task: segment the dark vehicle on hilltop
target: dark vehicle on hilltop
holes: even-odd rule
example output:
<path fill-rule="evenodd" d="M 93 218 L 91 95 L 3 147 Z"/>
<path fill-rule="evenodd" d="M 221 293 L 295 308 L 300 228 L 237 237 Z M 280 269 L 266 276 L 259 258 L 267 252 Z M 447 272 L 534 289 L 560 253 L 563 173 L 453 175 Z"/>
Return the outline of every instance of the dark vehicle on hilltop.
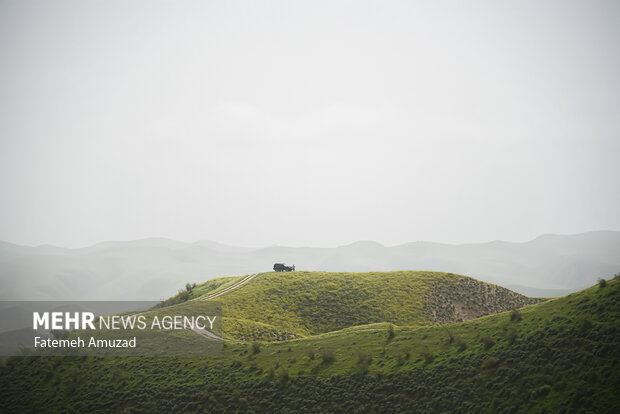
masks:
<path fill-rule="evenodd" d="M 295 271 L 295 267 L 294 265 L 290 266 L 288 266 L 282 263 L 277 263 L 273 265 L 273 270 L 277 272 L 286 272 Z"/>

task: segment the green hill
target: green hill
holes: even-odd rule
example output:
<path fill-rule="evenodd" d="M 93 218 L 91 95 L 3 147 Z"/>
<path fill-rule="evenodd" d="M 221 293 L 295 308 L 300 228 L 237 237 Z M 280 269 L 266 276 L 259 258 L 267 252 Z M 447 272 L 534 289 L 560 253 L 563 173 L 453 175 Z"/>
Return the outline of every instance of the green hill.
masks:
<path fill-rule="evenodd" d="M 620 276 L 575 294 L 515 310 L 458 323 L 429 326 L 396 326 L 384 322 L 357 326 L 297 339 L 264 343 L 227 342 L 220 357 L 156 358 L 143 357 L 109 358 L 96 357 L 64 358 L 23 357 L 10 359 L 0 371 L 0 411 L 9 412 L 345 412 L 528 412 L 619 412 L 620 400 L 617 394 L 620 384 L 617 350 L 620 345 Z M 249 324 L 259 329 L 261 322 L 253 320 Z M 436 281 L 429 284 L 431 292 L 443 292 L 432 287 Z M 305 327 L 323 327 L 322 322 Z M 268 290 L 265 297 L 275 301 Z M 281 310 L 295 313 L 282 305 Z"/>
<path fill-rule="evenodd" d="M 227 294 L 213 299 L 222 303 L 224 321 L 223 332 L 228 339 L 266 341 L 305 337 L 370 323 L 388 322 L 401 326 L 424 326 L 470 319 L 517 308 L 542 301 L 512 292 L 504 288 L 467 277 L 448 273 L 403 271 L 398 272 L 340 273 L 316 272 L 266 273 L 259 275 L 246 285 Z M 199 296 L 216 292 L 220 286 L 230 286 L 229 277 L 206 282 L 217 288 L 208 291 L 202 284 L 195 287 L 194 300 L 202 300 Z"/>

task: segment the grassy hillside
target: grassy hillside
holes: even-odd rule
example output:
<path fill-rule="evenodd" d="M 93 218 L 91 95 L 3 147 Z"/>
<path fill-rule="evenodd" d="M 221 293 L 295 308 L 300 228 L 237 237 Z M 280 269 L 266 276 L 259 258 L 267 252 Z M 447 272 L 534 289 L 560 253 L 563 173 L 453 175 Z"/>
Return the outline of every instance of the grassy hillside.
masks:
<path fill-rule="evenodd" d="M 319 272 L 266 273 L 260 275 L 243 287 L 214 299 L 221 302 L 225 320 L 223 329 L 226 337 L 233 339 L 266 341 L 315 335 L 358 325 L 382 322 L 388 322 L 401 326 L 424 326 L 473 318 L 516 308 L 540 301 L 514 293 L 501 287 L 450 273 L 404 271 L 396 272 L 343 273 Z M 254 321 L 265 329 L 257 330 L 252 328 Z"/>
<path fill-rule="evenodd" d="M 224 277 L 212 279 L 198 285 L 187 282 L 185 288 L 180 289 L 177 295 L 174 296 L 162 301 L 157 307 L 165 307 L 170 306 L 190 300 L 202 296 L 216 293 L 234 284 L 244 278 L 246 276 L 237 276 L 235 277 Z"/>
<path fill-rule="evenodd" d="M 620 277 L 581 292 L 518 310 L 442 326 L 400 327 L 387 323 L 375 323 L 293 340 L 267 343 L 225 343 L 222 356 L 203 358 L 48 358 L 34 357 L 12 358 L 0 371 L 0 401 L 5 412 L 388 412 L 618 412 L 620 401 L 616 393 L 620 386 L 617 350 L 620 345 Z"/>

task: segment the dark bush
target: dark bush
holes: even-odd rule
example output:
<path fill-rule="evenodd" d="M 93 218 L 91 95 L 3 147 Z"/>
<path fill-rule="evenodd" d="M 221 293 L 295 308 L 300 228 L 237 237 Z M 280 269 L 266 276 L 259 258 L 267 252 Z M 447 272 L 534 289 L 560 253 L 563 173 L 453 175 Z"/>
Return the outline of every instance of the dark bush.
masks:
<path fill-rule="evenodd" d="M 581 332 L 584 332 L 590 330 L 592 327 L 592 323 L 590 319 L 586 317 L 586 318 L 581 319 L 579 322 L 578 327 Z"/>
<path fill-rule="evenodd" d="M 535 400 L 543 397 L 547 395 L 551 391 L 551 387 L 548 385 L 544 385 L 534 390 L 530 393 L 530 398 L 531 400 Z"/>
<path fill-rule="evenodd" d="M 489 370 L 494 368 L 498 366 L 499 362 L 498 358 L 494 357 L 495 356 L 491 356 L 489 357 L 483 361 L 482 366 L 481 365 L 482 370 Z"/>
<path fill-rule="evenodd" d="M 426 350 L 424 350 L 421 354 L 424 359 L 426 364 L 429 364 L 433 362 L 434 360 L 434 356 L 430 351 Z"/>
<path fill-rule="evenodd" d="M 288 370 L 284 369 L 286 368 L 282 368 L 277 372 L 277 376 L 281 382 L 287 382 L 289 379 L 289 375 Z"/>
<path fill-rule="evenodd" d="M 179 303 L 182 302 L 189 300 L 190 296 L 190 292 L 186 290 L 187 291 L 180 291 L 178 295 Z"/>
<path fill-rule="evenodd" d="M 485 350 L 489 350 L 491 348 L 496 344 L 490 336 L 484 336 L 480 338 L 480 339 L 485 349 Z"/>
<path fill-rule="evenodd" d="M 510 345 L 514 344 L 517 338 L 517 331 L 515 327 L 513 326 L 509 326 L 505 331 L 505 336 L 508 343 Z"/>
<path fill-rule="evenodd" d="M 452 331 L 448 328 L 445 328 L 448 339 L 448 343 L 452 344 L 454 341 L 455 337 Z"/>
<path fill-rule="evenodd" d="M 372 356 L 358 349 L 356 352 L 357 356 L 357 365 L 354 371 L 354 372 L 364 375 L 368 373 L 368 369 L 372 361 Z"/>
<path fill-rule="evenodd" d="M 357 350 L 356 352 L 359 364 L 370 364 L 372 360 L 372 356 L 360 350 Z"/>
<path fill-rule="evenodd" d="M 335 356 L 334 351 L 328 348 L 321 348 L 320 354 L 321 354 L 322 363 L 325 364 L 329 364 L 334 362 L 335 360 Z"/>

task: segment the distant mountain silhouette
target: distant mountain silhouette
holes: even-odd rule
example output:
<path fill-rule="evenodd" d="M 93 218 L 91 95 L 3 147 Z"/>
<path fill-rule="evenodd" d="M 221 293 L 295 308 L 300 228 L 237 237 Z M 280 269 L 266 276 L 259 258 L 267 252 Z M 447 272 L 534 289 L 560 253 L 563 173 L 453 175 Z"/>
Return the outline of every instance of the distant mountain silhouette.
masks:
<path fill-rule="evenodd" d="M 495 241 L 487 243 L 454 245 L 425 242 L 415 242 L 389 247 L 370 241 L 361 241 L 334 248 L 297 248 L 278 246 L 257 249 L 223 245 L 209 241 L 186 243 L 162 238 L 100 243 L 86 248 L 72 249 L 49 246 L 30 247 L 0 242 L 0 300 L 155 300 L 169 296 L 188 282 L 199 282 L 215 277 L 270 271 L 275 262 L 292 263 L 300 270 L 349 271 L 432 270 L 463 274 L 504 286 L 524 294 L 534 296 L 555 296 L 578 290 L 593 284 L 600 277 L 608 277 L 620 271 L 620 231 L 597 231 L 574 235 L 544 235 L 525 243 Z"/>

